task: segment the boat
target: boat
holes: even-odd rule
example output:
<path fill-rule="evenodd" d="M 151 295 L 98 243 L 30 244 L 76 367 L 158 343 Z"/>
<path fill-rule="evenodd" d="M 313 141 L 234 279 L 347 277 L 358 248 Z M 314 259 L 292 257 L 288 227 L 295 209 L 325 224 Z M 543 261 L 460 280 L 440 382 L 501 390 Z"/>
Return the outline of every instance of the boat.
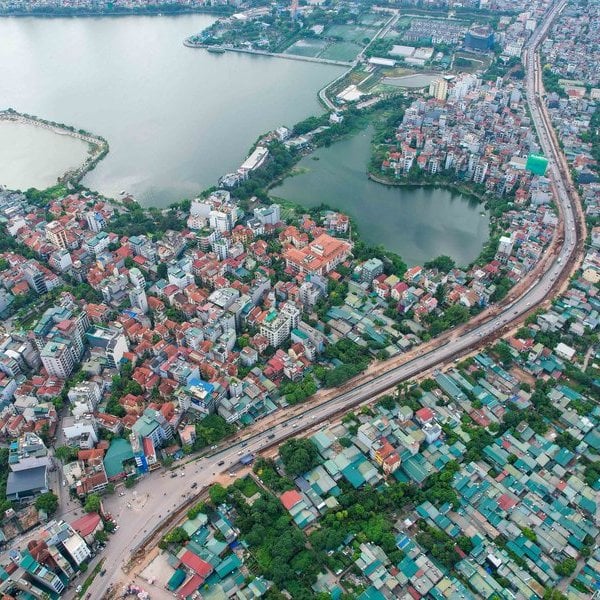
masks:
<path fill-rule="evenodd" d="M 215 46 L 208 48 L 208 52 L 216 54 L 221 54 L 225 53 L 225 49 L 221 47 Z"/>

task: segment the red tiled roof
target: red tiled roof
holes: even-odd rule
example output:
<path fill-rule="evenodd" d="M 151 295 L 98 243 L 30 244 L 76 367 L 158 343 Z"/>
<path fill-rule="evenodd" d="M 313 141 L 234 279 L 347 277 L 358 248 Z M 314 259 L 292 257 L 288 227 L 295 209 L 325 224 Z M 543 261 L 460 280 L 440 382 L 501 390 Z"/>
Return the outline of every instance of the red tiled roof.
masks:
<path fill-rule="evenodd" d="M 188 550 L 183 554 L 181 558 L 181 562 L 187 567 L 192 570 L 203 579 L 205 578 L 212 572 L 213 568 L 210 564 L 203 560 L 195 554 Z"/>
<path fill-rule="evenodd" d="M 186 599 L 193 595 L 204 581 L 204 579 L 198 575 L 193 575 L 178 592 L 178 598 Z"/>
<path fill-rule="evenodd" d="M 425 422 L 426 422 L 433 419 L 434 415 L 433 411 L 429 408 L 428 407 L 424 407 L 415 412 L 416 416 L 420 421 Z"/>
<path fill-rule="evenodd" d="M 71 527 L 79 533 L 83 538 L 95 532 L 101 520 L 101 518 L 98 513 L 89 513 L 71 523 Z"/>
<path fill-rule="evenodd" d="M 510 496 L 506 494 L 502 494 L 498 499 L 498 504 L 502 510 L 506 511 L 513 507 L 517 504 L 516 500 Z"/>
<path fill-rule="evenodd" d="M 285 492 L 280 496 L 280 500 L 286 510 L 289 510 L 303 499 L 300 494 L 297 490 L 290 490 Z"/>

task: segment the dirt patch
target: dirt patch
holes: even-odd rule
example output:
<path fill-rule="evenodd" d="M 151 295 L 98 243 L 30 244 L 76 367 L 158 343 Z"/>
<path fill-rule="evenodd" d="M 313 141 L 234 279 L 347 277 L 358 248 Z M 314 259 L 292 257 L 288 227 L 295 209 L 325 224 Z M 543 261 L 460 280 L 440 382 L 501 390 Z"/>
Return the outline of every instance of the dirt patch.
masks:
<path fill-rule="evenodd" d="M 517 367 L 512 367 L 509 372 L 516 378 L 520 381 L 528 383 L 530 386 L 534 387 L 536 382 L 536 378 L 530 374 Z"/>
<path fill-rule="evenodd" d="M 139 573 L 139 577 L 143 579 L 144 581 L 157 587 L 164 587 L 173 574 L 174 570 L 168 563 L 166 553 L 160 551 L 159 553 L 156 548 L 149 554 L 154 557 L 150 561 Z"/>

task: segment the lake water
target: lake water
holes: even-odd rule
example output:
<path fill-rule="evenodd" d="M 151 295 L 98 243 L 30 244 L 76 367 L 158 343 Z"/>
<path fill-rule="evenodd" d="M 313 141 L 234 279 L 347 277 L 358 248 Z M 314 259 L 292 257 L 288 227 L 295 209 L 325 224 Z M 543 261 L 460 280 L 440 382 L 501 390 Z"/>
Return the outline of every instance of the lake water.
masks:
<path fill-rule="evenodd" d="M 112 197 L 126 189 L 143 204 L 159 206 L 190 196 L 216 183 L 219 176 L 238 167 L 257 136 L 282 124 L 290 125 L 321 110 L 315 92 L 343 71 L 338 67 L 233 53 L 217 55 L 183 46 L 184 38 L 210 24 L 214 19 L 203 14 L 172 17 L 66 18 L 0 18 L 0 108 L 9 107 L 103 135 L 110 143 L 110 153 L 82 183 Z M 369 134 L 365 132 L 316 153 L 320 160 L 303 159 L 301 166 L 310 172 L 289 179 L 274 193 L 310 206 L 324 202 L 349 212 L 356 220 L 366 241 L 387 246 L 413 265 L 443 253 L 452 255 L 459 263 L 468 263 L 477 255 L 488 235 L 488 220 L 479 207 L 445 190 L 390 189 L 369 181 L 364 174 L 369 155 Z M 0 182 L 22 188 L 51 184 L 67 168 L 80 162 L 73 140 L 36 130 L 0 134 Z"/>
<path fill-rule="evenodd" d="M 287 178 L 282 185 L 273 189 L 271 194 L 309 207 L 324 203 L 341 210 L 353 217 L 360 229 L 361 237 L 371 244 L 380 244 L 397 253 L 410 265 L 421 264 L 442 254 L 451 255 L 459 265 L 466 265 L 476 258 L 489 236 L 489 217 L 481 205 L 460 195 L 444 189 L 426 188 L 396 188 L 381 185 L 368 179 L 366 173 L 370 152 L 371 129 L 367 129 L 328 148 L 318 149 L 313 155 L 303 158 L 299 165 L 300 174 Z"/>
<path fill-rule="evenodd" d="M 122 189 L 132 193 L 143 204 L 160 206 L 193 195 L 215 183 L 219 176 L 238 167 L 257 136 L 282 124 L 290 125 L 321 110 L 316 91 L 344 70 L 338 67 L 233 53 L 218 55 L 182 46 L 184 38 L 208 26 L 215 19 L 205 15 L 184 15 L 171 17 L 67 18 L 47 19 L 25 18 L 0 18 L 0 109 L 7 107 L 91 131 L 108 139 L 111 152 L 82 182 L 89 187 L 115 197 Z M 13 160 L 10 173 L 6 167 L 0 182 L 19 181 L 22 188 L 41 183 L 51 171 L 51 183 L 61 174 L 62 164 L 56 157 L 69 154 L 59 136 L 42 139 L 37 133 L 31 133 L 31 161 Z M 11 152 L 9 137 L 0 136 L 1 155 Z"/>
<path fill-rule="evenodd" d="M 79 166 L 85 161 L 88 151 L 87 143 L 66 135 L 61 135 L 33 125 L 0 120 L 0 184 L 12 189 L 26 189 L 30 187 L 41 189 L 54 185 L 58 177 L 68 170 Z"/>

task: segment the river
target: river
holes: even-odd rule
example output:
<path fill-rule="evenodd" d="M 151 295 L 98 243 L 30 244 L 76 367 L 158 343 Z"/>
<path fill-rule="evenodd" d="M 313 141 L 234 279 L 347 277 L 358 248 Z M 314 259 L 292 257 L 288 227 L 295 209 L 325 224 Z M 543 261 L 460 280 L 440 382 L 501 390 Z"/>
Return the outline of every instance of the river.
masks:
<path fill-rule="evenodd" d="M 302 159 L 298 166 L 299 174 L 287 178 L 282 185 L 272 190 L 272 195 L 309 207 L 324 203 L 343 211 L 353 217 L 360 229 L 361 237 L 370 244 L 380 244 L 397 253 L 410 265 L 420 264 L 442 254 L 450 255 L 460 265 L 466 265 L 476 258 L 489 236 L 489 216 L 480 204 L 459 194 L 441 188 L 403 188 L 383 186 L 368 179 L 366 173 L 370 152 L 371 129 L 366 129 L 327 148 L 322 148 Z"/>
<path fill-rule="evenodd" d="M 199 14 L 163 17 L 141 16 L 110 18 L 0 18 L 0 108 L 10 108 L 87 130 L 109 140 L 110 152 L 82 183 L 110 196 L 117 196 L 122 189 L 132 193 L 143 205 L 161 206 L 192 195 L 216 183 L 219 176 L 238 167 L 258 135 L 282 124 L 290 125 L 322 110 L 317 100 L 317 90 L 344 70 L 338 67 L 233 53 L 218 55 L 182 46 L 184 38 L 208 26 L 215 18 Z M 73 147 L 66 147 L 62 140 L 24 131 L 19 137 L 31 139 L 31 160 L 12 160 L 10 170 L 6 164 L 0 184 L 18 180 L 21 188 L 46 182 L 51 172 L 51 184 L 62 172 L 62 165 L 71 166 Z M 0 132 L 0 157 L 6 154 L 13 138 Z M 53 157 L 45 162 L 43 156 Z"/>

